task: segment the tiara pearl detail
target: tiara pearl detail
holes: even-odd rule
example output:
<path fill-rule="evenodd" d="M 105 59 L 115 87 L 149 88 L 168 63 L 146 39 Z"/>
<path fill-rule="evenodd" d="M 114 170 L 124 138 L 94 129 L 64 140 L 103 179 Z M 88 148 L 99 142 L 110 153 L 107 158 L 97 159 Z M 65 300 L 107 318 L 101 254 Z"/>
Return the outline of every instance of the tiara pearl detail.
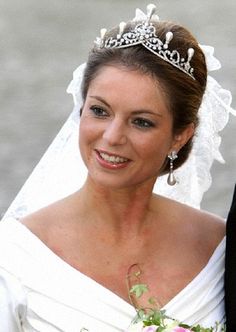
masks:
<path fill-rule="evenodd" d="M 164 42 L 160 40 L 156 33 L 156 28 L 150 20 L 159 21 L 158 15 L 154 15 L 156 10 L 156 6 L 150 3 L 147 7 L 147 14 L 142 13 L 139 9 L 136 12 L 136 16 L 133 21 L 138 23 L 132 30 L 128 32 L 124 32 L 126 25 L 125 21 L 119 24 L 119 31 L 116 38 L 110 37 L 106 38 L 106 29 L 101 29 L 101 36 L 96 39 L 95 43 L 98 48 L 125 48 L 141 44 L 151 52 L 153 53 L 191 77 L 191 78 L 195 80 L 193 73 L 194 69 L 191 67 L 190 62 L 194 54 L 194 49 L 190 47 L 187 51 L 187 58 L 182 57 L 178 51 L 169 49 L 169 45 L 171 41 L 174 37 L 173 33 L 170 31 L 166 33 L 165 40 Z M 142 17 L 142 24 L 137 18 L 138 15 Z"/>

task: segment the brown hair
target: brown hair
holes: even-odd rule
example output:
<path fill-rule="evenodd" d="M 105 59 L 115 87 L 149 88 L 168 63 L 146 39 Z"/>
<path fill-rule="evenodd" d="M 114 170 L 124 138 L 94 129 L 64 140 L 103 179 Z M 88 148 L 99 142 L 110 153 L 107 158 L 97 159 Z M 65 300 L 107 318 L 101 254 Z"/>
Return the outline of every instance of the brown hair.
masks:
<path fill-rule="evenodd" d="M 173 134 L 177 134 L 186 128 L 189 124 L 193 123 L 196 129 L 198 122 L 198 110 L 200 106 L 205 89 L 207 73 L 205 58 L 203 53 L 196 40 L 189 31 L 180 25 L 165 21 L 154 22 L 157 36 L 164 42 L 165 38 L 167 32 L 171 31 L 174 36 L 169 45 L 169 49 L 178 51 L 182 57 L 186 58 L 188 48 L 192 47 L 195 52 L 190 64 L 194 69 L 194 74 L 195 80 L 177 68 L 170 64 L 151 52 L 141 45 L 124 48 L 100 48 L 94 47 L 90 52 L 83 80 L 82 89 L 82 96 L 85 101 L 90 83 L 98 74 L 101 69 L 107 65 L 121 65 L 133 70 L 137 70 L 149 75 L 158 81 L 168 97 L 170 111 L 173 117 Z M 174 164 L 175 169 L 182 165 L 186 160 L 192 147 L 192 137 L 181 149 Z M 106 34 L 106 38 L 111 36 L 115 37 L 118 31 L 116 27 Z M 125 32 L 130 31 L 134 26 L 134 22 L 129 22 L 126 27 Z M 168 172 L 167 159 L 161 174 Z"/>

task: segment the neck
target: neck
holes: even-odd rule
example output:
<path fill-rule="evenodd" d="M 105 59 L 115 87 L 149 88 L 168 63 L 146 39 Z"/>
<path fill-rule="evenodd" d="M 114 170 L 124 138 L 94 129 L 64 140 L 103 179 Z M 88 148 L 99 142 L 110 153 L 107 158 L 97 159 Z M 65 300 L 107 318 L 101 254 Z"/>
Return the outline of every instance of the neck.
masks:
<path fill-rule="evenodd" d="M 80 206 L 85 211 L 89 211 L 90 219 L 100 221 L 100 223 L 104 224 L 112 230 L 113 229 L 116 234 L 123 234 L 128 236 L 131 232 L 139 233 L 150 218 L 152 207 L 153 198 L 152 191 L 153 185 L 147 184 L 137 187 L 117 189 L 116 190 L 102 187 L 88 178 L 84 186 L 80 192 Z"/>

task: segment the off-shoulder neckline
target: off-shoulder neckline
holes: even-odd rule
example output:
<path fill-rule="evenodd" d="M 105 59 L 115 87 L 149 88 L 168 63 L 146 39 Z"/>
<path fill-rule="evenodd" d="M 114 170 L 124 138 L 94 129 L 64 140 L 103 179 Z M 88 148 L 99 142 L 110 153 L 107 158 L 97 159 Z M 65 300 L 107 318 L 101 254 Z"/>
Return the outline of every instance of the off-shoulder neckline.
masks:
<path fill-rule="evenodd" d="M 0 224 L 5 223 L 12 224 L 13 227 L 17 226 L 18 230 L 27 237 L 27 246 L 28 244 L 33 252 L 32 245 L 37 247 L 41 252 L 45 258 L 50 259 L 50 262 L 54 264 L 59 265 L 76 278 L 80 277 L 80 279 L 82 278 L 90 283 L 90 285 L 95 287 L 97 292 L 98 288 L 100 292 L 105 292 L 106 296 L 113 297 L 129 310 L 134 310 L 133 306 L 118 295 L 114 293 L 109 289 L 92 278 L 83 273 L 76 269 L 64 260 L 54 252 L 39 238 L 28 228 L 17 219 L 12 217 L 4 219 Z M 176 301 L 185 293 L 192 287 L 196 285 L 199 281 L 208 271 L 210 266 L 217 260 L 219 255 L 225 247 L 225 242 L 226 240 L 225 235 L 215 249 L 209 259 L 207 263 L 199 273 L 181 290 L 166 304 L 164 305 L 163 309 L 167 309 L 172 303 Z M 13 236 L 17 236 L 14 232 Z"/>

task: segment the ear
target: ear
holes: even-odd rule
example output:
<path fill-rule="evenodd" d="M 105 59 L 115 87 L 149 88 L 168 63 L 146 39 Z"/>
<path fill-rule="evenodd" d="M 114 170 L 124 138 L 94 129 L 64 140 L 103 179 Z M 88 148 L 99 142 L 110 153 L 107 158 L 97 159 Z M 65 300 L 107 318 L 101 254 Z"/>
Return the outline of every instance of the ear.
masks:
<path fill-rule="evenodd" d="M 189 124 L 181 133 L 176 134 L 175 133 L 172 144 L 171 151 L 173 151 L 173 150 L 177 152 L 185 145 L 194 134 L 195 130 L 195 127 L 193 123 Z"/>

